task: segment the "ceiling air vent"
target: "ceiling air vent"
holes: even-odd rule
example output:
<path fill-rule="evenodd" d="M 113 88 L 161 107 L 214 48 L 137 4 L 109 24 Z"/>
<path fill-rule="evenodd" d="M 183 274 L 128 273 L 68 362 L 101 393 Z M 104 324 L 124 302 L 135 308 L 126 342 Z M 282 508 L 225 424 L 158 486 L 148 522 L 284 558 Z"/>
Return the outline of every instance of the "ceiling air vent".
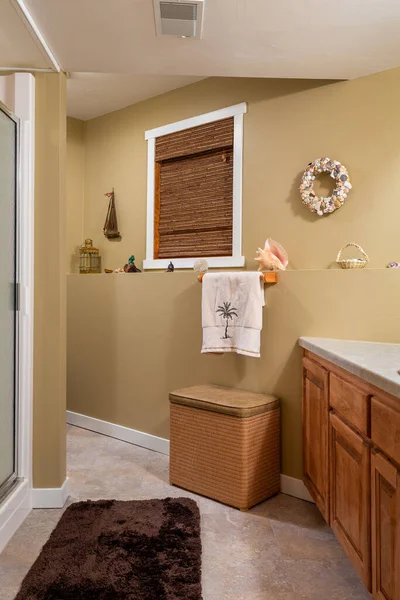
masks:
<path fill-rule="evenodd" d="M 194 0 L 190 2 L 175 0 L 154 0 L 155 18 L 157 35 L 165 35 L 179 37 L 185 37 L 200 38 L 202 33 L 203 12 L 204 0 Z"/>

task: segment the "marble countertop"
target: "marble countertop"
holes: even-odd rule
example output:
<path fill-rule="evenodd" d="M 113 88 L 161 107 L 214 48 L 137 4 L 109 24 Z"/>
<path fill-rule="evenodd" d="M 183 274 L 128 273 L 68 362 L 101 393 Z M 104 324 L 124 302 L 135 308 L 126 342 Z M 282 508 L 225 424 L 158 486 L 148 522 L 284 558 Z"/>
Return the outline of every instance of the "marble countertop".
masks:
<path fill-rule="evenodd" d="M 362 341 L 308 337 L 299 337 L 300 346 L 353 374 L 400 399 L 400 348 L 400 344 Z"/>

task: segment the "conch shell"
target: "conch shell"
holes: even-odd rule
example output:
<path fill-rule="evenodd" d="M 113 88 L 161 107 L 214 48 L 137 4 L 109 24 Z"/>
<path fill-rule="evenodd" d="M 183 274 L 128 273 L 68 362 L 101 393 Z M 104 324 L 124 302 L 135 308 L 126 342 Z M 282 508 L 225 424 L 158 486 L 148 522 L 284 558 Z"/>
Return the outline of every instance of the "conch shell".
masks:
<path fill-rule="evenodd" d="M 265 243 L 264 249 L 258 248 L 255 260 L 260 263 L 258 270 L 260 271 L 265 270 L 285 270 L 288 264 L 288 255 L 282 246 L 277 242 L 269 238 L 268 238 Z"/>

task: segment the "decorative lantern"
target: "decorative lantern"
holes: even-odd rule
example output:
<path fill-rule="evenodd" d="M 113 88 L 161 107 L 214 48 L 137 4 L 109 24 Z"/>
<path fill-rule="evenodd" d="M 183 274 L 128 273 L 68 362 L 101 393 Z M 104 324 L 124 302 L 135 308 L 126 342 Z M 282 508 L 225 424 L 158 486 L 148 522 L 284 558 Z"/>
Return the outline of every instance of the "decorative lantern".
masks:
<path fill-rule="evenodd" d="M 93 247 L 93 243 L 92 239 L 86 239 L 84 244 L 81 247 L 79 251 L 80 255 L 80 260 L 79 271 L 84 274 L 97 273 L 101 273 L 101 258 L 99 254 L 99 250 L 97 248 Z"/>

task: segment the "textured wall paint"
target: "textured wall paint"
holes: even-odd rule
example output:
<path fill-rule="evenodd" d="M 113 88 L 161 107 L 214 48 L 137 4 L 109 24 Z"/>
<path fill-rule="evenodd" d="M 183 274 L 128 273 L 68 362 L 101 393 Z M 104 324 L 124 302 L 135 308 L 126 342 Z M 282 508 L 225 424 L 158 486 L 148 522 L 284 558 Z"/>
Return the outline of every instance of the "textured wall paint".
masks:
<path fill-rule="evenodd" d="M 393 270 L 365 270 L 290 271 L 280 274 L 279 284 L 267 288 L 260 360 L 236 355 L 212 356 L 201 355 L 201 287 L 193 273 L 186 272 L 125 275 L 68 276 L 68 409 L 77 412 L 163 437 L 169 437 L 169 415 L 168 392 L 176 388 L 205 383 L 216 383 L 260 392 L 269 391 L 282 398 L 282 471 L 288 475 L 301 478 L 301 353 L 296 341 L 300 335 L 398 342 L 400 327 L 398 300 L 400 296 L 400 273 Z"/>
<path fill-rule="evenodd" d="M 79 273 L 79 247 L 84 242 L 83 231 L 84 182 L 85 154 L 85 123 L 77 119 L 67 118 L 67 166 L 66 189 L 67 204 L 66 215 L 66 248 L 67 272 L 72 273 Z"/>
<path fill-rule="evenodd" d="M 248 269 L 255 269 L 254 252 L 268 235 L 280 241 L 289 251 L 291 272 L 283 273 L 277 286 L 268 289 L 261 360 L 235 356 L 205 357 L 200 355 L 200 288 L 191 273 L 133 275 L 140 279 L 104 275 L 83 280 L 71 275 L 68 286 L 68 409 L 158 435 L 168 436 L 168 390 L 207 381 L 279 394 L 283 402 L 283 473 L 301 477 L 301 363 L 296 341 L 300 334 L 400 342 L 400 324 L 397 312 L 400 273 L 382 269 L 389 260 L 400 259 L 397 229 L 400 215 L 399 193 L 400 69 L 353 81 L 336 83 L 300 81 L 211 78 L 86 123 L 85 170 L 84 237 L 92 237 L 103 253 L 103 266 L 113 268 L 122 265 L 133 252 L 140 267 L 145 254 L 146 198 L 146 156 L 145 130 L 243 101 L 249 102 L 244 127 L 243 247 Z M 348 168 L 354 188 L 343 208 L 324 219 L 311 214 L 302 204 L 297 188 L 306 163 L 324 154 L 340 161 Z M 370 255 L 373 269 L 357 272 L 336 270 L 334 263 L 338 249 L 348 241 L 359 242 Z M 123 236 L 120 242 L 104 240 L 102 231 L 107 205 L 103 193 L 115 186 L 119 226 Z M 325 182 L 317 182 L 316 191 L 323 190 Z"/>
<path fill-rule="evenodd" d="M 36 84 L 36 119 L 35 128 L 36 138 L 34 232 L 35 236 L 34 311 L 34 383 L 33 416 L 33 484 L 35 488 L 56 488 L 61 486 L 66 477 L 66 438 L 65 429 L 66 383 L 66 258 L 65 250 L 66 222 L 65 182 L 66 170 L 66 86 L 64 74 L 43 74 L 35 74 Z"/>

